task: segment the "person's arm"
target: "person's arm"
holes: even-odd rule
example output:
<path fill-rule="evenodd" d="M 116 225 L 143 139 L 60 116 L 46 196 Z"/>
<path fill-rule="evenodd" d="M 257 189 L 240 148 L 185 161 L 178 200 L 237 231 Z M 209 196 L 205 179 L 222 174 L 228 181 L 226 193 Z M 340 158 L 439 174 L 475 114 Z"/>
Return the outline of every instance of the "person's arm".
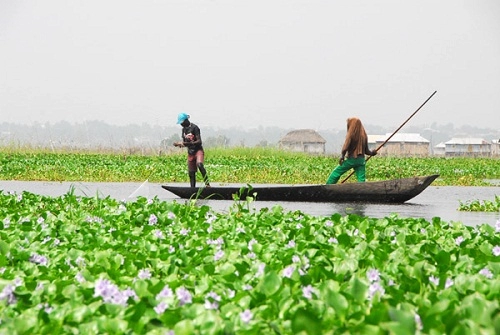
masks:
<path fill-rule="evenodd" d="M 181 141 L 177 142 L 175 142 L 172 144 L 176 147 L 184 147 L 184 133 L 182 129 L 181 134 Z"/>
<path fill-rule="evenodd" d="M 377 152 L 376 150 L 370 150 L 368 145 L 368 141 L 366 139 L 364 146 L 365 150 L 364 150 L 366 155 L 373 156 L 374 156 L 378 153 Z"/>

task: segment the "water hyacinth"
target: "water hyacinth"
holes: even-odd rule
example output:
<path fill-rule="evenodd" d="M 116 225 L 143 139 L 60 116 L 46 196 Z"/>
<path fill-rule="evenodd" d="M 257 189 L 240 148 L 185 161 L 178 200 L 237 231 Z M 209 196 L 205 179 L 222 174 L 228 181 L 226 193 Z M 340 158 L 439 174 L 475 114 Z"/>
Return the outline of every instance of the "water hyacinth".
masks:
<path fill-rule="evenodd" d="M 14 293 L 15 287 L 15 286 L 11 284 L 7 284 L 0 293 L 0 301 L 5 300 L 7 304 L 8 305 L 13 304 L 17 302 L 17 300 Z"/>
<path fill-rule="evenodd" d="M 151 214 L 148 220 L 148 224 L 151 225 L 156 225 L 158 221 L 158 219 L 156 215 L 155 214 Z"/>
<path fill-rule="evenodd" d="M 493 292 L 498 284 L 498 266 L 495 251 L 499 244 L 498 231 L 490 226 L 467 227 L 456 223 L 448 224 L 435 220 L 389 218 L 377 219 L 335 214 L 327 218 L 304 215 L 276 208 L 250 211 L 233 209 L 228 213 L 215 213 L 208 206 L 141 199 L 121 204 L 112 199 L 81 198 L 79 202 L 72 199 L 56 199 L 26 194 L 23 202 L 13 206 L 13 198 L 0 197 L 0 275 L 0 333 L 17 334 L 18 320 L 27 320 L 34 315 L 43 317 L 30 329 L 30 333 L 46 333 L 48 328 L 59 325 L 70 333 L 85 333 L 144 334 L 184 333 L 215 334 L 227 332 L 257 334 L 333 333 L 384 333 L 399 329 L 406 333 L 447 333 L 460 332 L 458 319 L 473 327 L 479 327 L 487 333 L 494 333 L 493 319 L 497 298 Z M 492 311 L 476 317 L 463 311 L 478 308 Z M 47 230 L 40 230 L 39 216 L 45 218 Z M 158 219 L 157 225 L 148 225 L 153 213 Z M 190 233 L 181 235 L 182 228 Z M 122 205 L 125 212 L 116 211 Z M 447 292 L 439 292 L 443 285 Z"/>
<path fill-rule="evenodd" d="M 496 245 L 498 246 L 495 246 L 492 250 L 493 255 L 496 256 L 500 256 L 500 246 Z"/>
<path fill-rule="evenodd" d="M 436 277 L 432 275 L 432 276 L 429 277 L 429 281 L 433 284 L 437 286 L 439 285 L 439 278 Z"/>
<path fill-rule="evenodd" d="M 302 287 L 303 295 L 305 298 L 310 299 L 312 298 L 313 293 L 316 294 L 316 290 L 310 285 L 306 285 L 308 286 Z"/>
<path fill-rule="evenodd" d="M 141 269 L 138 274 L 138 279 L 146 280 L 147 279 L 151 279 L 151 273 L 149 269 Z"/>
<path fill-rule="evenodd" d="M 293 273 L 295 269 L 293 266 L 290 266 L 286 267 L 283 271 L 283 277 L 290 278 L 291 278 Z"/>
<path fill-rule="evenodd" d="M 192 296 L 190 292 L 184 287 L 178 287 L 175 292 L 180 306 L 184 306 L 183 305 L 192 303 Z"/>
<path fill-rule="evenodd" d="M 493 274 L 489 269 L 485 267 L 486 268 L 484 268 L 479 271 L 479 275 L 480 274 L 486 277 L 486 278 L 491 279 L 493 278 Z"/>
<path fill-rule="evenodd" d="M 42 266 L 46 266 L 48 265 L 48 261 L 47 257 L 41 255 L 34 253 L 36 254 L 32 254 L 30 258 L 30 261 L 36 264 L 38 264 Z"/>
<path fill-rule="evenodd" d="M 369 269 L 367 272 L 367 277 L 370 282 L 375 282 L 380 280 L 380 272 L 376 269 Z"/>

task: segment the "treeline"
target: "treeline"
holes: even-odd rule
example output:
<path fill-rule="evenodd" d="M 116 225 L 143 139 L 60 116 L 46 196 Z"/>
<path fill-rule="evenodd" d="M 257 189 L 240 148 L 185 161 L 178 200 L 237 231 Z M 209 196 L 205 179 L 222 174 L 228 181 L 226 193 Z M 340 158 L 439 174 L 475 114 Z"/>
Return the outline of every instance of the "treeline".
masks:
<path fill-rule="evenodd" d="M 53 123 L 41 123 L 35 122 L 31 124 L 0 123 L 0 146 L 14 148 L 44 148 L 50 150 L 62 150 L 121 151 L 151 153 L 161 153 L 173 150 L 172 143 L 180 139 L 181 130 L 179 126 L 168 126 L 152 125 L 147 123 L 122 126 L 113 125 L 100 121 L 87 121 L 79 123 L 71 123 L 64 121 Z M 200 124 L 205 147 L 277 147 L 280 139 L 294 128 L 269 127 L 245 128 L 241 127 L 219 128 L 205 127 Z M 487 140 L 498 139 L 500 135 L 499 130 L 484 129 L 467 126 L 460 128 L 454 128 L 452 124 L 442 125 L 433 124 L 429 126 L 406 126 L 399 132 L 409 132 L 418 133 L 430 140 L 433 146 L 443 141 L 447 141 L 453 137 L 480 137 Z M 338 153 L 345 137 L 345 129 L 332 129 L 316 130 L 326 141 L 326 153 Z M 391 133 L 395 130 L 373 125 L 366 125 L 367 131 L 371 134 L 380 134 Z"/>

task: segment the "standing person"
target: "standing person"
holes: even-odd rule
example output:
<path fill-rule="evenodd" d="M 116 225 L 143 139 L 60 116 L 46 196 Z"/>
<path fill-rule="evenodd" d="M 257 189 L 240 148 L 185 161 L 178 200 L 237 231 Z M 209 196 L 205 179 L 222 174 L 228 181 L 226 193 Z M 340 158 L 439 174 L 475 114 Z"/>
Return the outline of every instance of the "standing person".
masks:
<path fill-rule="evenodd" d="M 365 182 L 365 155 L 373 156 L 377 154 L 376 150 L 371 151 L 368 147 L 368 138 L 365 130 L 361 122 L 358 118 L 347 118 L 347 132 L 344 144 L 342 148 L 341 157 L 339 160 L 339 165 L 335 168 L 327 179 L 326 184 L 333 184 L 337 183 L 341 176 L 350 169 L 354 169 L 356 176 L 358 182 Z M 346 153 L 347 155 L 347 159 L 345 159 Z"/>
<path fill-rule="evenodd" d="M 187 161 L 189 178 L 191 187 L 196 187 L 196 173 L 198 169 L 201 173 L 206 187 L 210 187 L 207 174 L 203 164 L 204 162 L 204 151 L 202 145 L 202 141 L 199 127 L 195 124 L 189 121 L 190 116 L 185 113 L 179 113 L 177 123 L 183 127 L 181 135 L 182 139 L 182 142 L 175 142 L 173 146 L 180 147 L 187 147 L 188 156 Z"/>

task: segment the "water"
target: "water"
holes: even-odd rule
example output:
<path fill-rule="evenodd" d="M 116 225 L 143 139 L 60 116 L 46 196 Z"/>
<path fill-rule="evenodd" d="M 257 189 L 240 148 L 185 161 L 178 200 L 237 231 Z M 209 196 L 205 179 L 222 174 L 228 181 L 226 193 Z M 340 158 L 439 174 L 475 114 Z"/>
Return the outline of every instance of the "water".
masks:
<path fill-rule="evenodd" d="M 430 186 L 419 195 L 411 200 L 403 204 L 374 204 L 352 203 L 313 203 L 279 202 L 280 206 L 287 210 L 299 210 L 304 213 L 319 216 L 329 216 L 335 213 L 345 214 L 354 214 L 376 218 L 381 218 L 396 214 L 402 218 L 422 218 L 430 220 L 436 216 L 447 222 L 461 222 L 467 225 L 475 226 L 483 223 L 493 225 L 500 219 L 500 213 L 474 212 L 464 212 L 458 211 L 460 203 L 475 200 L 494 200 L 496 195 L 500 195 L 500 187 L 496 186 L 488 187 L 454 187 Z M 120 200 L 132 200 L 139 196 L 150 198 L 156 197 L 161 200 L 182 202 L 186 201 L 161 188 L 161 184 L 145 182 L 141 183 L 98 183 L 76 182 L 35 182 L 13 181 L 0 181 L 0 190 L 19 193 L 25 191 L 37 194 L 52 196 L 61 196 L 73 188 L 76 195 L 89 196 L 111 197 Z M 219 212 L 226 212 L 234 205 L 234 201 L 208 200 L 199 200 L 199 204 L 207 205 Z M 271 208 L 278 203 L 256 201 L 250 205 L 252 209 L 258 210 L 265 207 Z"/>

